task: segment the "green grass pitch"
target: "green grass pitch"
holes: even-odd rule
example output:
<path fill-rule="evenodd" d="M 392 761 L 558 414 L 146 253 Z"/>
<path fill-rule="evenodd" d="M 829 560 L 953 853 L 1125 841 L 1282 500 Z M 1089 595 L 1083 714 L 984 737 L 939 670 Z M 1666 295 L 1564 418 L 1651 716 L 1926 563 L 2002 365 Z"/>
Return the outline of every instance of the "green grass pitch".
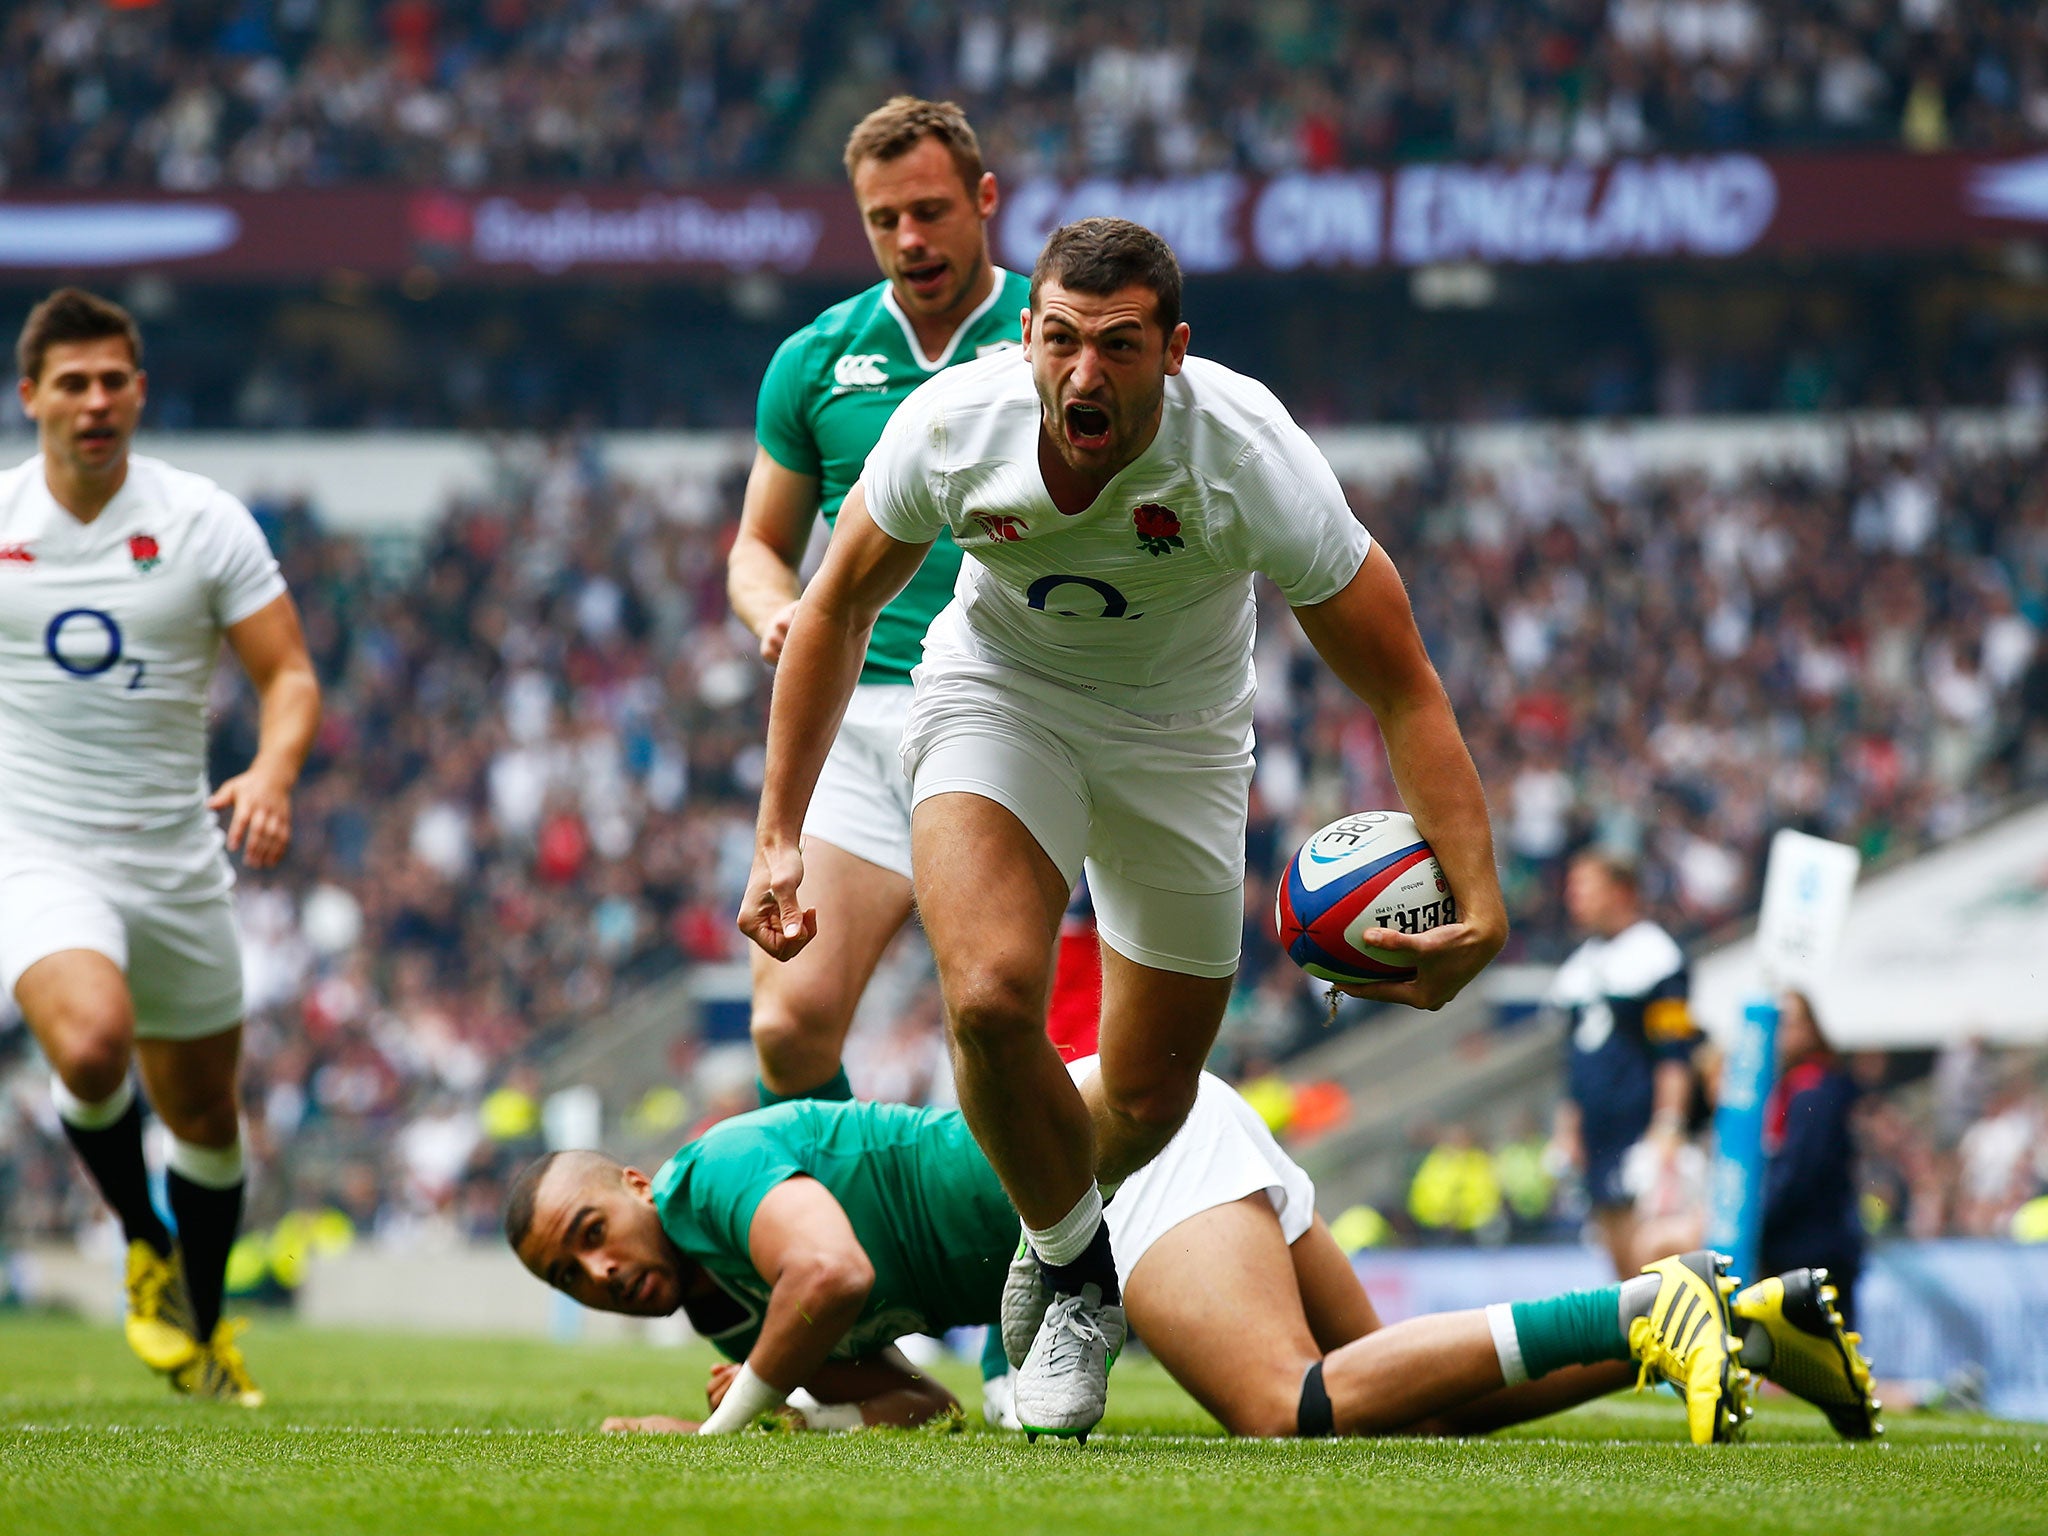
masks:
<path fill-rule="evenodd" d="M 116 1330 L 17 1315 L 0 1319 L 0 1530 L 11 1536 L 389 1533 L 393 1536 L 778 1532 L 814 1536 L 846 1531 L 1073 1536 L 1083 1533 L 1483 1532 L 1493 1536 L 1593 1533 L 1962 1532 L 1972 1536 L 2048 1531 L 2048 1428 L 1957 1418 L 1900 1419 L 1880 1446 L 1842 1446 L 1803 1404 L 1767 1401 L 1745 1446 L 1696 1450 L 1683 1444 L 1679 1406 L 1670 1397 L 1617 1398 L 1524 1430 L 1474 1442 L 1231 1443 L 1150 1361 L 1126 1360 L 1113 1378 L 1111 1415 L 1085 1449 L 982 1433 L 759 1436 L 712 1441 L 600 1436 L 594 1426 L 606 1413 L 701 1413 L 706 1352 L 312 1332 L 261 1319 L 248 1338 L 250 1363 L 272 1400 L 258 1412 L 179 1402 L 126 1353 Z M 943 1371 L 972 1406 L 974 1372 Z"/>

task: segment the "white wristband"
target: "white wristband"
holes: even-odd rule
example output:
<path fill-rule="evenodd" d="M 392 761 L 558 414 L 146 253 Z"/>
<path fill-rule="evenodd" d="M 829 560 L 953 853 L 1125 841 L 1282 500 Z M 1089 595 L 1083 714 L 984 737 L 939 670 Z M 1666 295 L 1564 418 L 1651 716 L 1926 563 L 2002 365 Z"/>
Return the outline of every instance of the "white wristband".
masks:
<path fill-rule="evenodd" d="M 733 1434 L 748 1427 L 761 1415 L 782 1406 L 789 1394 L 765 1381 L 753 1372 L 749 1364 L 742 1363 L 717 1408 L 698 1430 L 699 1435 Z"/>

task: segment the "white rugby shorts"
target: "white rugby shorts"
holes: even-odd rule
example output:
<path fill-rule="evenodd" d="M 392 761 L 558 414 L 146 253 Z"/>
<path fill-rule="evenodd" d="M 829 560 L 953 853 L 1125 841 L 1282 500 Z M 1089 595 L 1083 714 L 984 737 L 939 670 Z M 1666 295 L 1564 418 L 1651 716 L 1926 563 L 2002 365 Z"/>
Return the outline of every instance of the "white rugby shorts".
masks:
<path fill-rule="evenodd" d="M 1138 715 L 1032 673 L 950 653 L 929 655 L 914 674 L 916 694 L 903 733 L 903 764 L 911 780 L 912 806 L 940 794 L 966 791 L 1000 803 L 1020 819 L 1071 887 L 1086 872 L 1102 942 L 1140 965 L 1195 976 L 1226 977 L 1236 972 L 1242 945 L 1246 821 L 1253 766 L 1251 694 L 1220 708 L 1159 717 Z"/>
<path fill-rule="evenodd" d="M 1181 1129 L 1153 1161 L 1123 1182 L 1104 1210 L 1121 1284 L 1127 1285 L 1138 1262 L 1160 1241 L 1171 1241 L 1174 1229 L 1199 1214 L 1262 1192 L 1268 1198 L 1290 1246 L 1310 1230 L 1315 1216 L 1313 1180 L 1284 1152 L 1252 1107 L 1224 1081 L 1205 1071 L 1200 1077 L 1196 1101 Z M 1096 1075 L 1100 1058 L 1077 1059 L 1068 1069 L 1079 1085 Z"/>
<path fill-rule="evenodd" d="M 802 828 L 803 837 L 823 841 L 878 866 L 911 878 L 910 819 L 910 783 L 900 754 L 904 724 L 911 707 L 913 688 L 894 684 L 861 684 L 854 689 L 814 791 Z"/>
<path fill-rule="evenodd" d="M 182 876 L 160 860 L 129 870 L 103 846 L 88 850 L 0 826 L 0 983 L 11 996 L 22 975 L 37 961 L 64 950 L 85 949 L 105 955 L 126 974 L 139 1038 L 182 1040 L 213 1035 L 239 1022 L 243 1015 L 242 961 L 232 913 L 231 872 L 219 847 L 195 846 Z"/>

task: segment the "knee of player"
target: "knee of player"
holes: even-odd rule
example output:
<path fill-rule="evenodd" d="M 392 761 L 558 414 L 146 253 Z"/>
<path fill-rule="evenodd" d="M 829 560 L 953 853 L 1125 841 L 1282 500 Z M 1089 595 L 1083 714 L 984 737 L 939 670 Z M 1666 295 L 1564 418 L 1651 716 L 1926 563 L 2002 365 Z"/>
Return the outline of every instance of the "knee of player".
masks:
<path fill-rule="evenodd" d="M 1247 1438 L 1288 1438 L 1298 1434 L 1301 1378 L 1311 1361 L 1288 1361 L 1245 1374 L 1218 1416 L 1231 1435 Z"/>
<path fill-rule="evenodd" d="M 61 1021 L 52 1041 L 45 1043 L 54 1070 L 68 1089 L 82 1099 L 95 1103 L 115 1093 L 129 1073 L 132 1050 L 132 1022 L 125 1009 L 111 1007 L 76 1013 Z"/>
<path fill-rule="evenodd" d="M 1185 1082 L 1168 1076 L 1135 1083 L 1123 1082 L 1113 1084 L 1105 1080 L 1102 1088 L 1104 1104 L 1109 1113 L 1134 1125 L 1155 1131 L 1176 1129 L 1184 1122 L 1194 1103 L 1198 1087 L 1198 1076 L 1192 1072 Z"/>
<path fill-rule="evenodd" d="M 822 1012 L 794 1006 L 786 1000 L 764 998 L 756 1003 L 750 1019 L 750 1034 L 757 1051 L 764 1061 L 777 1062 L 799 1056 L 822 1039 L 829 1041 L 833 1038 L 829 1020 L 811 1015 Z"/>
<path fill-rule="evenodd" d="M 991 969 L 952 989 L 947 999 L 950 1025 L 962 1044 L 971 1049 L 978 1043 L 1009 1037 L 1019 1033 L 1042 1033 L 1045 1027 L 1043 988 L 1031 980 Z"/>
<path fill-rule="evenodd" d="M 162 1108 L 158 1112 L 173 1136 L 194 1146 L 210 1149 L 232 1148 L 240 1138 L 240 1108 L 236 1095 L 231 1091 L 223 1094 L 219 1100 L 201 1104 Z"/>

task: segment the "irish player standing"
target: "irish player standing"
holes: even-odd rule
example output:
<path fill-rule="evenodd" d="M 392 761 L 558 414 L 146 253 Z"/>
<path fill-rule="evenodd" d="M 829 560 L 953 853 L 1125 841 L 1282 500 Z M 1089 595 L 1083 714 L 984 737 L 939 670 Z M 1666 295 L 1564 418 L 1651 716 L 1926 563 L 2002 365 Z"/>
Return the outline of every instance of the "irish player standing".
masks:
<path fill-rule="evenodd" d="M 768 954 L 788 959 L 820 932 L 797 834 L 876 617 L 947 531 L 971 554 L 954 601 L 933 625 L 903 738 L 912 780 L 915 889 L 944 990 L 963 1111 L 1024 1223 L 1039 1269 L 1020 1262 L 1015 1311 L 1043 1317 L 1015 1383 L 1016 1415 L 1029 1430 L 1078 1435 L 1098 1422 L 1125 1325 L 1100 1189 L 1149 1162 L 1187 1115 L 1238 964 L 1251 751 L 1255 571 L 1279 585 L 1322 657 L 1379 718 L 1398 786 L 1456 891 L 1466 920 L 1414 937 L 1371 931 L 1365 941 L 1415 952 L 1417 980 L 1360 991 L 1431 1008 L 1446 1002 L 1496 954 L 1507 936 L 1483 791 L 1392 564 L 1351 515 L 1330 466 L 1263 385 L 1188 354 L 1178 265 L 1163 240 L 1127 220 L 1087 219 L 1054 232 L 1033 272 L 1023 357 L 990 357 L 935 378 L 897 412 L 843 507 L 827 558 L 790 627 L 773 698 L 755 866 L 739 922 Z M 1083 1098 L 1044 1033 L 1053 937 L 1084 863 L 1105 951 L 1099 1070 Z"/>
<path fill-rule="evenodd" d="M 39 454 L 0 475 L 0 974 L 55 1072 L 52 1090 L 66 1133 L 128 1238 L 128 1343 L 182 1392 L 255 1406 L 262 1402 L 235 1341 L 240 1322 L 220 1320 L 225 1265 L 239 1222 L 245 1181 L 237 1083 L 243 986 L 225 849 L 240 849 L 251 868 L 275 864 L 289 845 L 291 792 L 317 726 L 320 696 L 295 609 L 263 536 L 247 509 L 208 480 L 128 451 L 146 397 L 139 332 L 127 311 L 78 289 L 59 290 L 32 311 L 18 340 L 19 398 L 38 428 Z M 207 795 L 205 698 L 223 635 L 252 679 L 262 704 L 259 749 L 249 768 Z M 131 1061 L 171 1136 L 167 1188 L 175 1240 L 150 1201 Z M 231 813 L 225 840 L 213 812 Z"/>
<path fill-rule="evenodd" d="M 958 107 L 902 96 L 869 113 L 848 138 L 844 161 L 883 281 L 826 311 L 779 346 L 759 390 L 757 446 L 729 568 L 729 600 L 771 664 L 779 657 L 798 598 L 798 569 L 816 515 L 832 522 L 894 410 L 911 391 L 949 365 L 1018 345 L 1029 283 L 991 263 L 985 227 L 997 207 L 997 180 L 983 168 L 976 135 Z M 961 554 L 942 532 L 902 592 L 883 608 L 804 822 L 808 900 L 825 915 L 819 940 L 788 965 L 754 955 L 752 1024 L 765 1104 L 798 1097 L 850 1098 L 839 1058 L 855 1008 L 883 952 L 911 910 L 910 798 L 898 747 L 925 632 L 952 595 Z"/>

